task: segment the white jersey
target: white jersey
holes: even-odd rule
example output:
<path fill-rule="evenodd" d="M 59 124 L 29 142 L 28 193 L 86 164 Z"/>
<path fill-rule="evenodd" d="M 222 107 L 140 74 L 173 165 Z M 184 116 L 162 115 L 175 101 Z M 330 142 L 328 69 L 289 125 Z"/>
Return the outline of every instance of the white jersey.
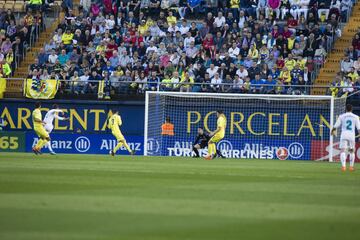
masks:
<path fill-rule="evenodd" d="M 63 113 L 63 111 L 59 109 L 51 109 L 53 110 L 49 110 L 45 116 L 44 120 L 43 120 L 45 124 L 45 129 L 47 132 L 51 132 L 53 129 L 53 122 L 55 118 L 59 119 L 60 120 L 64 120 L 65 118 L 58 116 L 58 113 Z"/>
<path fill-rule="evenodd" d="M 339 116 L 334 126 L 334 128 L 338 128 L 341 127 L 341 139 L 352 141 L 355 141 L 355 129 L 357 129 L 359 133 L 360 131 L 360 121 L 358 116 L 350 112 L 348 112 Z"/>

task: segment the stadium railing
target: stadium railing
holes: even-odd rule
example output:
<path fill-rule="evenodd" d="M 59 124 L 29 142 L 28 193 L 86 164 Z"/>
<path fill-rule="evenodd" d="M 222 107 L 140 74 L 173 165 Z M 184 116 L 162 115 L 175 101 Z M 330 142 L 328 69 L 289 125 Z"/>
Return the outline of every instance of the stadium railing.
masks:
<path fill-rule="evenodd" d="M 340 96 L 347 93 L 351 94 L 360 99 L 360 94 L 356 91 L 360 91 L 359 87 L 320 85 L 310 85 L 262 84 L 248 84 L 236 85 L 233 83 L 220 83 L 216 84 L 207 82 L 183 83 L 144 82 L 136 81 L 103 81 L 104 84 L 100 84 L 100 81 L 94 81 L 90 80 L 85 82 L 66 80 L 58 80 L 59 82 L 56 98 L 72 98 L 79 95 L 93 99 L 94 98 L 105 98 L 107 96 L 116 99 L 116 97 L 127 95 L 143 95 L 147 90 L 158 91 L 179 91 L 200 92 L 245 93 L 279 94 L 302 95 L 309 95 L 312 89 L 326 89 L 327 95 L 336 94 L 334 95 Z M 7 78 L 7 87 L 5 93 L 5 98 L 21 98 L 25 96 L 25 92 L 27 81 L 23 78 Z M 89 84 L 93 84 L 94 88 L 89 90 L 87 86 Z M 102 85 L 103 87 L 99 92 L 99 86 Z"/>

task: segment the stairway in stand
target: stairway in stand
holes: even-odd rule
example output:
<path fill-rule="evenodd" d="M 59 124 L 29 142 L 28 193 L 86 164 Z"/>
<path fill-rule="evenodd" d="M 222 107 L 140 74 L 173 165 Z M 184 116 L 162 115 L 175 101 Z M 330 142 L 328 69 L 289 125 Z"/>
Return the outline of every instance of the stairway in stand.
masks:
<path fill-rule="evenodd" d="M 54 21 L 51 26 L 47 28 L 44 32 L 40 33 L 40 36 L 35 44 L 27 54 L 25 58 L 20 64 L 20 65 L 16 70 L 14 74 L 14 78 L 25 78 L 28 74 L 28 69 L 29 65 L 33 64 L 36 57 L 40 49 L 44 47 L 45 43 L 49 41 L 53 34 L 56 30 L 58 25 L 64 17 L 64 12 L 60 12 L 59 18 Z M 78 13 L 78 7 L 80 4 L 80 0 L 74 0 L 73 3 L 74 7 L 73 8 L 73 12 L 77 17 Z"/>
<path fill-rule="evenodd" d="M 14 78 L 23 78 L 27 76 L 28 74 L 28 66 L 34 63 L 34 59 L 36 58 L 40 48 L 43 48 L 45 44 L 49 41 L 61 20 L 59 19 L 63 19 L 64 15 L 64 13 L 60 13 L 60 14 L 59 18 L 52 23 L 51 26 L 46 28 L 46 31 L 41 32 L 39 37 L 32 48 L 27 52 L 25 57 L 18 67 L 15 71 L 14 76 Z"/>
<path fill-rule="evenodd" d="M 336 74 L 340 71 L 340 63 L 344 56 L 345 49 L 352 45 L 352 40 L 355 34 L 360 26 L 360 0 L 354 6 L 352 15 L 349 20 L 349 21 L 343 29 L 341 38 L 337 39 L 331 52 L 328 56 L 326 62 L 324 66 L 320 71 L 320 73 L 317 78 L 314 85 L 329 86 L 335 78 Z M 326 88 L 314 88 L 312 91 L 312 95 L 326 95 Z"/>

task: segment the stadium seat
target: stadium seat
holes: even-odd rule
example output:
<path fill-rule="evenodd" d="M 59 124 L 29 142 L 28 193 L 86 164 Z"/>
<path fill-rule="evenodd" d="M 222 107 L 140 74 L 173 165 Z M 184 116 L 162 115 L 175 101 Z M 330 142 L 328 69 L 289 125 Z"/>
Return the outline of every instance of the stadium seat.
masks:
<path fill-rule="evenodd" d="M 25 12 L 25 5 L 23 1 L 16 1 L 14 4 L 13 11 L 14 9 L 14 12 L 20 13 Z"/>
<path fill-rule="evenodd" d="M 55 0 L 54 2 L 54 6 L 55 5 L 61 6 L 62 2 L 61 0 Z"/>
<path fill-rule="evenodd" d="M 13 10 L 14 9 L 15 1 L 6 1 L 6 2 L 3 7 L 5 9 L 9 9 Z"/>
<path fill-rule="evenodd" d="M 4 9 L 4 6 L 6 2 L 4 1 L 0 1 L 0 9 Z"/>

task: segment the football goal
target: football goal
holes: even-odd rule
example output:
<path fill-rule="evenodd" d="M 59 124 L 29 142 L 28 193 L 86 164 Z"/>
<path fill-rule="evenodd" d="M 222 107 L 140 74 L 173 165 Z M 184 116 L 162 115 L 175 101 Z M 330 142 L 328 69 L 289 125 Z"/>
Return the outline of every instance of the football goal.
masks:
<path fill-rule="evenodd" d="M 264 159 L 334 161 L 338 158 L 338 137 L 331 137 L 330 130 L 335 122 L 337 116 L 344 112 L 347 98 L 335 98 L 331 96 L 283 95 L 239 94 L 204 93 L 160 92 L 147 92 L 145 102 L 144 154 L 148 156 L 177 156 L 188 157 L 192 156 L 192 146 L 200 128 L 207 132 L 213 132 L 216 128 L 216 110 L 222 110 L 226 116 L 227 124 L 225 138 L 217 144 L 217 149 L 221 151 L 224 156 L 229 158 L 250 159 Z M 207 155 L 207 148 L 199 150 L 202 156 Z"/>

